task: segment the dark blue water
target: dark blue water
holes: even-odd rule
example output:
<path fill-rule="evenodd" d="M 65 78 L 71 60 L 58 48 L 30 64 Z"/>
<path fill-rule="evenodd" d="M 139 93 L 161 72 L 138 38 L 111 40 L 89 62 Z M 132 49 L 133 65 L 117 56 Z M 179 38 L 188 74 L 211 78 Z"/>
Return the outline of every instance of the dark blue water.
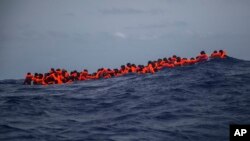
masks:
<path fill-rule="evenodd" d="M 199 64 L 171 69 L 166 69 L 153 75 L 139 75 L 133 74 L 117 78 L 107 79 L 108 80 L 85 81 L 67 85 L 39 86 L 22 86 L 22 80 L 6 80 L 0 81 L 0 140 L 49 140 L 53 141 L 58 140 L 99 140 L 103 141 L 107 140 L 114 141 L 148 140 L 177 141 L 187 140 L 194 141 L 208 140 L 219 141 L 229 140 L 229 124 L 250 124 L 250 62 L 231 58 L 220 60 L 214 60 Z"/>

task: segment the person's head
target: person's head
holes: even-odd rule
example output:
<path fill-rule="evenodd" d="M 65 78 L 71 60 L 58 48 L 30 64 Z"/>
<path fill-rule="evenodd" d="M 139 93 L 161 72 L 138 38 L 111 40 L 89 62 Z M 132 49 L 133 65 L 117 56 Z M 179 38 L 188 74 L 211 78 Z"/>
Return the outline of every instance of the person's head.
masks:
<path fill-rule="evenodd" d="M 30 71 L 29 73 L 28 71 L 27 75 L 31 75 Z"/>
<path fill-rule="evenodd" d="M 223 50 L 219 50 L 220 53 L 223 53 Z"/>
<path fill-rule="evenodd" d="M 152 67 L 155 67 L 155 63 L 152 63 Z"/>
<path fill-rule="evenodd" d="M 177 62 L 180 62 L 181 60 L 181 58 L 179 57 L 177 57 Z"/>
<path fill-rule="evenodd" d="M 129 63 L 127 63 L 127 67 L 131 67 L 131 64 Z"/>
<path fill-rule="evenodd" d="M 159 62 L 160 62 L 163 60 L 161 59 L 156 60 Z"/>
<path fill-rule="evenodd" d="M 216 51 L 215 49 L 213 53 L 217 53 L 217 49 Z"/>
<path fill-rule="evenodd" d="M 88 72 L 88 70 L 86 69 L 84 69 L 84 72 Z"/>
<path fill-rule="evenodd" d="M 136 67 L 136 65 L 134 64 L 131 65 L 134 67 Z"/>
<path fill-rule="evenodd" d="M 57 70 L 56 68 L 56 73 L 60 74 L 61 72 L 62 71 L 58 68 Z"/>
<path fill-rule="evenodd" d="M 114 72 L 117 73 L 119 72 L 118 69 L 114 69 Z"/>
<path fill-rule="evenodd" d="M 55 73 L 55 69 L 53 68 L 51 68 L 50 71 L 50 73 Z"/>
<path fill-rule="evenodd" d="M 177 58 L 177 56 L 175 55 L 173 55 L 173 58 Z"/>
<path fill-rule="evenodd" d="M 201 51 L 200 53 L 201 55 L 206 54 L 205 51 Z"/>
<path fill-rule="evenodd" d="M 123 65 L 122 64 L 121 69 L 125 69 L 125 66 Z"/>
<path fill-rule="evenodd" d="M 42 79 L 43 78 L 43 74 L 39 74 L 39 78 Z"/>
<path fill-rule="evenodd" d="M 189 60 L 195 60 L 193 57 Z"/>
<path fill-rule="evenodd" d="M 152 64 L 152 62 L 150 61 L 148 61 L 148 64 Z"/>

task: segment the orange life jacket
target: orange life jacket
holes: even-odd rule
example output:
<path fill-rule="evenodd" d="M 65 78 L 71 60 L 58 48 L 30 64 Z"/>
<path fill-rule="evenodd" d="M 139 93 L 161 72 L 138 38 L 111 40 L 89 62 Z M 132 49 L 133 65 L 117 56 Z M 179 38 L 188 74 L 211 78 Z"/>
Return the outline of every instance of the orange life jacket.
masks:
<path fill-rule="evenodd" d="M 175 61 L 174 66 L 182 66 L 183 64 L 183 62 L 181 61 L 180 62 L 176 62 Z"/>
<path fill-rule="evenodd" d="M 31 73 L 30 75 L 26 75 L 26 79 L 32 79 L 33 77 L 33 75 Z"/>
<path fill-rule="evenodd" d="M 174 67 L 174 64 L 165 63 L 163 66 L 163 67 L 172 68 Z"/>
<path fill-rule="evenodd" d="M 106 79 L 111 78 L 111 75 L 109 74 L 107 74 L 103 77 Z"/>
<path fill-rule="evenodd" d="M 154 69 L 152 65 L 153 64 L 150 64 L 146 67 L 148 68 L 148 72 L 152 73 L 153 75 L 155 73 Z"/>
<path fill-rule="evenodd" d="M 223 52 L 220 57 L 221 58 L 226 58 L 227 54 L 226 51 L 223 51 Z"/>
<path fill-rule="evenodd" d="M 210 56 L 210 58 L 220 58 L 221 56 L 222 55 L 218 52 L 219 53 L 212 53 Z"/>
<path fill-rule="evenodd" d="M 132 65 L 131 70 L 134 74 L 135 73 L 137 72 L 137 68 L 133 66 Z"/>
<path fill-rule="evenodd" d="M 198 58 L 199 63 L 201 61 L 206 61 L 208 59 L 208 55 L 206 54 L 201 54 L 203 55 L 199 55 L 199 60 Z"/>

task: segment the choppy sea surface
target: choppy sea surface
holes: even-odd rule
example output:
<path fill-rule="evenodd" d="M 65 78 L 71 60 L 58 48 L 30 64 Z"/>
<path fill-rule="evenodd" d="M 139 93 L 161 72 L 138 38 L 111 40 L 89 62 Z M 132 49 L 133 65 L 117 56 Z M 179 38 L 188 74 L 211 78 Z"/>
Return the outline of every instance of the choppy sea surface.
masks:
<path fill-rule="evenodd" d="M 22 85 L 22 80 L 0 80 L 0 140 L 14 140 L 18 141 L 25 140 L 49 140 L 53 141 L 60 140 L 83 140 L 90 141 L 94 140 L 103 141 L 136 141 L 140 140 L 147 141 L 181 141 L 185 140 L 194 141 L 224 141 L 229 140 L 229 124 L 250 124 L 250 62 L 231 58 L 219 60 L 212 60 L 202 63 L 194 65 L 162 70 L 153 75 L 143 75 L 131 74 L 117 78 L 99 80 L 83 81 L 71 84 L 44 86 L 28 86 Z"/>

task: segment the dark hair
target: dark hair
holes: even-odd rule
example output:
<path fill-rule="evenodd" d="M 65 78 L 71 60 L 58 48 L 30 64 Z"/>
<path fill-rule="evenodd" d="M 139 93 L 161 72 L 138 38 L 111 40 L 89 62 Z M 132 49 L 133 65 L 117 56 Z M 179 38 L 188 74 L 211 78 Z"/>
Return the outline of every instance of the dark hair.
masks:
<path fill-rule="evenodd" d="M 181 60 L 181 58 L 179 57 L 177 57 L 177 62 L 180 62 Z"/>
<path fill-rule="evenodd" d="M 43 78 L 43 74 L 39 74 L 39 78 L 42 79 Z"/>
<path fill-rule="evenodd" d="M 212 53 L 217 53 L 217 50 L 216 50 Z"/>
<path fill-rule="evenodd" d="M 200 54 L 205 54 L 205 51 L 201 51 Z"/>

